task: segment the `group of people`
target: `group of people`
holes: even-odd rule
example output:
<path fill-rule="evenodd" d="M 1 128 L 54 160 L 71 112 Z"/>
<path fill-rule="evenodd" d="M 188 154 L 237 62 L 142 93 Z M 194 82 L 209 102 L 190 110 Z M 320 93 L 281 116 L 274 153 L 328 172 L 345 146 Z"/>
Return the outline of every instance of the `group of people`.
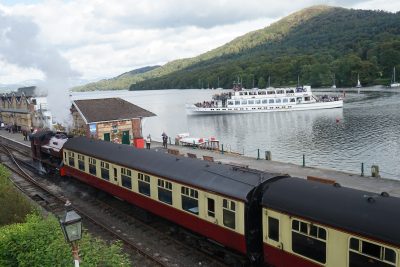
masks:
<path fill-rule="evenodd" d="M 166 133 L 164 131 L 161 136 L 162 138 L 163 147 L 166 148 L 167 148 L 168 142 L 168 137 Z M 146 148 L 149 149 L 150 149 L 151 145 L 151 141 L 152 141 L 150 133 L 146 138 Z"/>

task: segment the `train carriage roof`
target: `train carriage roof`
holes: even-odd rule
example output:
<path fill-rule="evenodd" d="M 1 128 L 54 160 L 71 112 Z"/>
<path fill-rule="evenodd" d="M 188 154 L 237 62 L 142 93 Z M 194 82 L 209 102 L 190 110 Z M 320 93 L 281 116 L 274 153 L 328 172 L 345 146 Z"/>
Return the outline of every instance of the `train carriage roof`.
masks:
<path fill-rule="evenodd" d="M 163 178 L 169 179 L 186 184 L 186 185 L 200 188 L 234 198 L 245 201 L 248 194 L 254 187 L 265 181 L 278 175 L 274 173 L 267 173 L 259 171 L 233 167 L 226 165 L 168 154 L 163 151 L 158 151 L 143 149 L 137 149 L 131 146 L 112 143 L 100 140 L 91 139 L 84 137 L 76 137 L 70 139 L 64 144 L 64 148 L 79 153 L 100 159 Z"/>
<path fill-rule="evenodd" d="M 263 197 L 262 204 L 268 208 L 323 224 L 342 229 L 346 231 L 356 233 L 362 236 L 368 237 L 398 246 L 400 246 L 400 198 L 385 196 L 369 192 L 319 183 L 298 178 L 287 178 L 278 180 L 270 184 Z"/>

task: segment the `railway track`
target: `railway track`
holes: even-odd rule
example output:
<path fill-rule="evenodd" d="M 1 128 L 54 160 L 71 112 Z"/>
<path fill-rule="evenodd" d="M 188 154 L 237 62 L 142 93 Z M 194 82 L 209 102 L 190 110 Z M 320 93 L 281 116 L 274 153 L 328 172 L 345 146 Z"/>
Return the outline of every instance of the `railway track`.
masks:
<path fill-rule="evenodd" d="M 139 213 L 133 211 L 132 205 L 120 201 L 104 193 L 99 192 L 104 196 L 99 198 L 94 198 L 89 194 L 83 193 L 94 189 L 73 179 L 69 181 L 61 181 L 62 187 L 77 187 L 71 191 L 79 192 L 77 196 L 71 196 L 66 190 L 58 201 L 62 205 L 68 199 L 64 195 L 69 195 L 68 200 L 73 197 L 74 208 L 89 221 L 100 229 L 96 230 L 103 238 L 105 231 L 112 233 L 114 239 L 122 240 L 124 244 L 154 262 L 151 266 L 155 263 L 160 266 L 191 266 L 194 264 L 204 266 L 226 266 L 238 261 L 231 257 L 226 257 L 221 253 L 214 248 L 210 250 L 209 246 L 214 244 L 207 242 L 200 242 L 194 237 L 169 222 L 162 222 L 158 219 L 151 223 Z M 28 159 L 30 158 L 30 151 L 25 147 L 17 147 L 13 145 L 8 145 L 8 149 L 15 151 Z M 53 202 L 47 195 L 37 194 L 38 196 L 32 198 L 37 201 L 44 201 L 45 206 Z M 157 236 L 152 243 L 148 241 L 148 235 Z M 63 211 L 63 205 L 56 210 L 51 212 L 57 214 L 60 210 Z M 25 161 L 19 159 L 19 162 L 29 166 Z M 42 181 L 50 181 L 47 179 L 39 179 Z M 77 197 L 84 201 L 77 201 Z M 146 243 L 141 241 L 146 239 Z M 31 164 L 30 168 L 34 168 Z"/>
<path fill-rule="evenodd" d="M 63 213 L 65 204 L 68 199 L 67 198 L 52 191 L 45 185 L 39 182 L 28 173 L 18 162 L 10 150 L 3 143 L 0 146 L 4 154 L 9 158 L 8 162 L 3 159 L 3 164 L 14 173 L 18 175 L 19 179 L 14 179 L 12 181 L 17 188 L 40 205 L 47 211 L 59 216 Z M 85 210 L 74 204 L 73 206 L 76 211 L 83 217 L 85 224 L 89 223 L 101 229 L 96 230 L 106 232 L 111 235 L 124 242 L 124 244 L 151 262 L 150 266 L 171 266 L 158 258 L 153 256 L 147 251 L 130 240 L 128 238 L 111 227 L 99 221 L 91 215 L 86 212 Z"/>

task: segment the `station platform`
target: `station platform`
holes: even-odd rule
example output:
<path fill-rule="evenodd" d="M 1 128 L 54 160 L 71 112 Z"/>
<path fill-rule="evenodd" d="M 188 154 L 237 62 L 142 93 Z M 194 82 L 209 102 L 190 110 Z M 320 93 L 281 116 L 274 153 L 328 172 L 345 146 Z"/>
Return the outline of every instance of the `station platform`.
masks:
<path fill-rule="evenodd" d="M 200 149 L 194 149 L 190 147 L 171 145 L 167 144 L 169 149 L 178 150 L 180 155 L 195 157 L 202 159 L 204 155 L 207 159 L 211 158 L 216 162 L 220 162 L 224 164 L 231 164 L 239 166 L 246 166 L 250 168 L 270 172 L 288 174 L 291 176 L 307 179 L 307 176 L 322 178 L 335 181 L 341 185 L 347 187 L 372 192 L 377 193 L 386 192 L 393 196 L 400 197 L 400 180 L 396 180 L 383 178 L 379 178 L 368 176 L 368 171 L 365 172 L 365 176 L 344 172 L 320 168 L 310 167 L 303 167 L 299 165 L 261 159 L 258 160 L 255 158 L 229 153 L 222 154 L 220 151 L 215 151 Z M 161 143 L 156 142 L 152 142 L 152 149 L 163 149 Z"/>
<path fill-rule="evenodd" d="M 179 155 L 183 155 L 187 157 L 195 157 L 201 160 L 205 159 L 232 165 L 241 166 L 264 171 L 277 173 L 288 174 L 292 176 L 306 179 L 309 176 L 327 179 L 331 181 L 335 181 L 343 186 L 376 193 L 386 192 L 393 196 L 400 197 L 400 180 L 396 180 L 381 178 L 369 177 L 367 171 L 363 177 L 362 175 L 320 168 L 308 167 L 304 167 L 290 163 L 286 163 L 255 158 L 229 153 L 223 153 L 216 151 L 208 150 L 168 144 L 168 149 L 174 151 Z M 0 136 L 14 140 L 25 145 L 30 146 L 30 141 L 24 139 L 23 133 L 10 133 L 4 130 L 0 130 Z M 161 142 L 152 141 L 151 149 L 161 151 L 167 152 L 167 149 L 163 148 Z"/>

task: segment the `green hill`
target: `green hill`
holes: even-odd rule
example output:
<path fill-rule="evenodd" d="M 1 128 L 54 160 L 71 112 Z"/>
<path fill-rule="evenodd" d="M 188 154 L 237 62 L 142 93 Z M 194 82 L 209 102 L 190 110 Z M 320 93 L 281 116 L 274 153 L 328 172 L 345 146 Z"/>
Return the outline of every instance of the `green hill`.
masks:
<path fill-rule="evenodd" d="M 332 85 L 332 78 L 335 74 L 337 86 L 355 86 L 358 72 L 363 85 L 384 84 L 389 84 L 393 66 L 400 70 L 400 13 L 391 13 L 380 11 L 356 10 L 325 6 L 314 6 L 294 13 L 265 28 L 245 34 L 224 45 L 196 57 L 172 61 L 162 66 L 139 73 L 133 73 L 127 76 L 121 75 L 115 78 L 90 84 L 80 88 L 81 90 L 124 89 L 136 90 L 157 89 L 215 87 L 219 86 L 230 89 L 234 80 L 241 79 L 246 88 L 252 87 L 253 83 L 260 88 L 265 87 L 270 76 L 272 86 L 284 86 L 296 84 L 298 75 L 303 84 L 309 84 L 315 87 Z"/>
<path fill-rule="evenodd" d="M 265 87 L 269 76 L 273 86 L 280 86 L 296 84 L 298 74 L 302 83 L 314 86 L 331 86 L 333 74 L 335 74 L 337 86 L 354 86 L 359 72 L 362 85 L 383 84 L 390 83 L 391 72 L 394 65 L 400 70 L 400 12 L 395 14 L 381 11 L 356 10 L 324 6 L 314 6 L 292 14 L 265 28 L 244 35 L 218 48 L 193 58 L 177 60 L 142 75 L 142 80 L 132 84 L 129 90 L 181 88 L 198 88 L 202 86 L 217 87 L 218 78 L 222 87 L 230 88 L 239 75 L 245 87 L 252 87 L 253 81 L 260 87 Z"/>
<path fill-rule="evenodd" d="M 106 90 L 119 90 L 128 89 L 131 84 L 141 80 L 139 77 L 147 72 L 157 69 L 161 66 L 147 66 L 124 73 L 116 77 L 109 79 L 104 79 L 97 82 L 90 83 L 82 86 L 76 87 L 71 90 L 76 91 L 85 91 Z"/>

